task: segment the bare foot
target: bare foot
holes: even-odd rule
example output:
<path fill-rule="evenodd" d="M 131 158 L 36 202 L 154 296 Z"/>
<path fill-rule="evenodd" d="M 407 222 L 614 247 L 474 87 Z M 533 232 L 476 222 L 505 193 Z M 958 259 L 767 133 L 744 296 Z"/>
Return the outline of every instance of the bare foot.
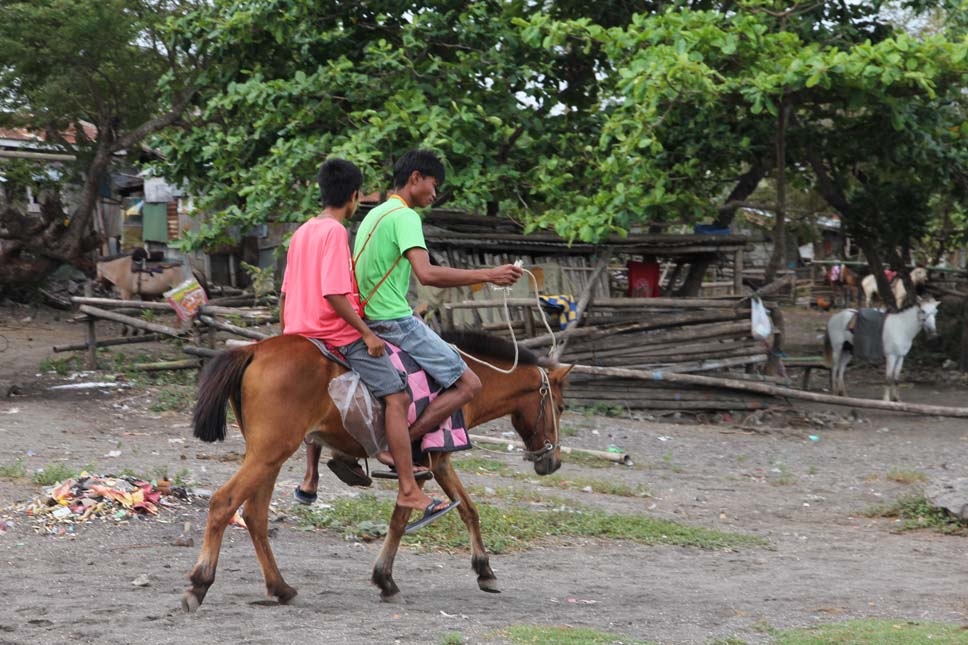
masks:
<path fill-rule="evenodd" d="M 383 451 L 378 453 L 373 457 L 379 461 L 379 462 L 389 467 L 393 468 L 395 467 L 395 463 L 389 451 Z M 428 471 L 427 467 L 418 465 L 414 465 L 413 471 L 415 474 Z"/>
<path fill-rule="evenodd" d="M 411 496 L 405 496 L 401 493 L 397 496 L 396 504 L 402 507 L 414 509 L 422 511 L 426 511 L 428 507 L 434 500 L 421 490 Z M 448 501 L 443 501 L 435 505 L 432 512 L 441 510 L 449 505 Z"/>

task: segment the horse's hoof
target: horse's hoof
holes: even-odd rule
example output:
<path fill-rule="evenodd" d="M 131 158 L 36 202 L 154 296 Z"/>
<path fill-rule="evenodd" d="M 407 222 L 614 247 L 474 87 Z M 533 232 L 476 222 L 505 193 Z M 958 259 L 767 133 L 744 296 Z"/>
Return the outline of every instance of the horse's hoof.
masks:
<path fill-rule="evenodd" d="M 295 588 L 286 585 L 282 590 L 273 594 L 277 599 L 280 604 L 285 605 L 292 601 L 292 599 L 296 597 L 298 592 Z"/>
<path fill-rule="evenodd" d="M 501 590 L 497 587 L 497 578 L 490 578 L 488 579 L 478 579 L 478 583 L 480 590 L 489 593 L 501 593 Z"/>
<path fill-rule="evenodd" d="M 389 594 L 381 593 L 381 601 L 385 603 L 392 604 L 398 604 L 402 602 L 402 598 L 401 594 L 397 591 Z"/>
<path fill-rule="evenodd" d="M 186 591 L 182 597 L 182 608 L 187 613 L 195 613 L 200 606 L 201 602 L 199 598 L 191 591 Z"/>

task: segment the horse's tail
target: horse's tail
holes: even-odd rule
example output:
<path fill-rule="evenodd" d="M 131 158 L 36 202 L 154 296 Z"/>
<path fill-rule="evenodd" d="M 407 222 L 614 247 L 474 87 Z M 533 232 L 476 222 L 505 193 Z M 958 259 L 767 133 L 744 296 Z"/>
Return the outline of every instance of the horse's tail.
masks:
<path fill-rule="evenodd" d="M 829 368 L 832 368 L 833 364 L 833 349 L 829 331 L 825 330 L 824 337 L 824 365 Z"/>
<path fill-rule="evenodd" d="M 204 369 L 199 378 L 197 398 L 193 416 L 194 436 L 206 442 L 221 441 L 225 439 L 227 415 L 226 404 L 230 398 L 236 411 L 241 415 L 241 386 L 244 373 L 253 357 L 253 350 L 249 347 L 241 347 L 219 353 Z"/>

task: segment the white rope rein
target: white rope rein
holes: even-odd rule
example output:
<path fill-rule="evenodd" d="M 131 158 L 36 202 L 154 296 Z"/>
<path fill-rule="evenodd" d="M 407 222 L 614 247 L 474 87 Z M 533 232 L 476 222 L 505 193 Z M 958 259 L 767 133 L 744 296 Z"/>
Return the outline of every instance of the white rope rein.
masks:
<path fill-rule="evenodd" d="M 507 322 L 514 350 L 514 358 L 512 366 L 508 369 L 502 369 L 488 362 L 471 355 L 453 344 L 450 345 L 463 356 L 503 374 L 511 374 L 517 368 L 519 356 L 518 344 L 511 321 L 509 309 L 507 302 L 511 287 L 500 288 L 503 293 L 503 306 L 504 318 Z M 536 303 L 544 326 L 551 337 L 552 341 L 548 356 L 554 355 L 557 348 L 557 339 L 549 323 L 541 302 L 536 278 L 532 272 L 522 268 L 523 272 L 529 276 L 532 285 Z"/>

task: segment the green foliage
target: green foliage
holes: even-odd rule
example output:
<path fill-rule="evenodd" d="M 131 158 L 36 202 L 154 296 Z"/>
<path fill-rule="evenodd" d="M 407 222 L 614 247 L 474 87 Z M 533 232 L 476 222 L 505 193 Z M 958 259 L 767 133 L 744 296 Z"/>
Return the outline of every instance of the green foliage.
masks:
<path fill-rule="evenodd" d="M 0 466 L 0 478 L 13 479 L 21 478 L 26 476 L 26 469 L 22 459 L 17 459 L 13 464 Z"/>
<path fill-rule="evenodd" d="M 250 279 L 256 301 L 275 292 L 275 267 L 272 266 L 261 268 L 243 261 L 241 265 L 246 272 Z"/>
<path fill-rule="evenodd" d="M 63 464 L 51 464 L 34 473 L 32 479 L 35 484 L 46 486 L 54 485 L 65 480 L 76 478 L 80 472 Z"/>
<path fill-rule="evenodd" d="M 867 511 L 866 515 L 873 517 L 882 517 L 897 518 L 899 522 L 899 529 L 905 531 L 910 530 L 931 529 L 941 533 L 963 535 L 968 534 L 968 522 L 960 520 L 949 513 L 945 509 L 934 507 L 921 495 L 908 495 L 900 498 L 890 505 L 878 506 Z"/>
<path fill-rule="evenodd" d="M 572 537 L 594 537 L 606 539 L 625 539 L 647 544 L 668 544 L 711 549 L 729 549 L 766 546 L 767 542 L 757 537 L 686 526 L 637 514 L 613 515 L 560 500 L 549 500 L 544 496 L 543 502 L 555 501 L 555 509 L 540 511 L 516 507 L 501 508 L 477 501 L 482 525 L 487 527 L 485 536 L 489 550 L 494 553 L 525 550 L 534 545 Z M 359 536 L 361 523 L 372 524 L 374 518 L 390 518 L 393 502 L 377 500 L 374 496 L 363 496 L 357 499 L 338 499 L 330 509 L 293 508 L 301 523 L 311 526 L 335 529 L 353 536 Z M 404 537 L 404 542 L 430 549 L 453 549 L 467 547 L 467 533 L 463 524 L 453 513 L 416 534 Z"/>

